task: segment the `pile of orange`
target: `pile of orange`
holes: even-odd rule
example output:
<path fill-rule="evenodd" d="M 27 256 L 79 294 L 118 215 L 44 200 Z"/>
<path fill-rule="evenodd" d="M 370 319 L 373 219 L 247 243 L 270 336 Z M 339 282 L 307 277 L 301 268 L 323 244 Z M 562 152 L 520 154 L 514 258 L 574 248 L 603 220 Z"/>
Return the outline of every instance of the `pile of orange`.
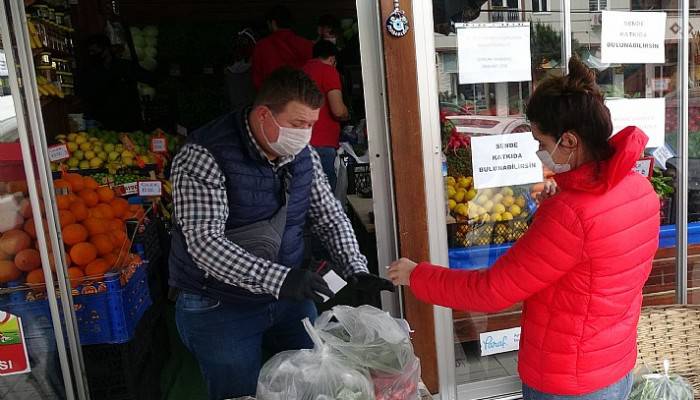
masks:
<path fill-rule="evenodd" d="M 125 199 L 116 196 L 111 188 L 99 185 L 93 178 L 71 173 L 66 173 L 54 182 L 62 239 L 65 246 L 65 256 L 72 285 L 77 286 L 86 277 L 98 279 L 110 270 L 125 266 L 129 260 L 130 243 L 128 239 L 124 219 L 142 219 L 144 211 L 139 205 L 129 205 Z M 37 234 L 34 221 L 29 211 L 23 227 L 6 232 L 0 236 L 0 284 L 19 279 L 23 273 L 27 273 L 26 280 L 27 284 L 42 284 L 44 280 L 36 239 Z M 49 254 L 51 268 L 55 270 L 53 255 Z M 46 219 L 42 218 L 44 229 L 48 232 Z"/>

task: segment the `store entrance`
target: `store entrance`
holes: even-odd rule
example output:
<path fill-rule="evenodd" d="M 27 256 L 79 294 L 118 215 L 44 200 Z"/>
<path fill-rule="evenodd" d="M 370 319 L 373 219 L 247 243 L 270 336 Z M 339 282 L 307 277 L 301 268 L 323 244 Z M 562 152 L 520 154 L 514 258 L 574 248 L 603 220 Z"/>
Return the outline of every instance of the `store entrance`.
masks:
<path fill-rule="evenodd" d="M 259 71 L 269 60 L 253 60 L 256 46 L 273 32 L 265 17 L 273 6 L 281 4 L 291 11 L 291 30 L 310 52 L 299 69 L 313 58 L 328 58 L 332 53 L 336 76 L 312 77 L 323 92 L 340 91 L 345 112 L 334 113 L 336 142 L 315 146 L 331 148 L 330 169 L 335 175 L 334 194 L 349 216 L 362 253 L 367 257 L 370 273 L 379 274 L 363 78 L 356 1 L 209 1 L 99 1 L 36 0 L 24 2 L 26 6 L 19 15 L 26 16 L 27 51 L 34 62 L 25 65 L 36 77 L 35 86 L 40 122 L 34 131 L 45 136 L 45 145 L 33 142 L 33 147 L 46 153 L 34 162 L 49 172 L 46 192 L 55 191 L 55 198 L 42 198 L 47 207 L 55 207 L 57 232 L 46 234 L 66 249 L 66 258 L 59 261 L 72 294 L 75 306 L 65 305 L 78 320 L 67 328 L 81 339 L 70 359 L 77 365 L 71 370 L 56 360 L 56 378 L 87 389 L 91 399 L 206 399 L 208 394 L 196 359 L 182 344 L 175 321 L 175 307 L 168 283 L 168 259 L 173 221 L 173 188 L 169 180 L 172 161 L 191 133 L 219 116 L 249 106 L 254 98 Z M 57 390 L 49 396 L 42 396 L 31 379 L 6 378 L 0 373 L 0 397 L 15 400 L 39 398 L 80 398 L 67 390 Z M 379 296 L 349 285 L 332 300 L 317 305 L 319 313 L 337 304 L 385 306 Z M 21 273 L 18 278 L 0 280 L 0 311 L 17 285 L 23 289 L 21 303 L 26 304 L 47 286 L 32 286 L 27 274 Z M 307 233 L 310 260 L 316 267 L 331 257 L 315 247 L 316 238 Z M 311 48 L 322 39 L 327 42 L 326 52 L 316 57 Z M 17 180 L 0 168 L 0 183 Z M 0 146 L 17 138 L 0 132 Z M 0 147 L 0 156 L 6 156 L 5 147 Z M 45 340 L 54 340 L 54 334 L 47 334 Z M 74 201 L 87 207 L 73 206 Z"/>

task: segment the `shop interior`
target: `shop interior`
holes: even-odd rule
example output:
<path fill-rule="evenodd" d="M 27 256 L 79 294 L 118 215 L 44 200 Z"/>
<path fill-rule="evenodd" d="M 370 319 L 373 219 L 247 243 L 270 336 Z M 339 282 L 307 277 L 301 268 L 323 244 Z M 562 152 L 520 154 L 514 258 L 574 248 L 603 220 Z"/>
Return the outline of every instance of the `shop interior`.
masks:
<path fill-rule="evenodd" d="M 248 71 L 251 43 L 268 35 L 264 12 L 277 3 L 292 9 L 295 33 L 313 41 L 319 37 L 319 18 L 331 15 L 339 52 L 337 66 L 342 78 L 343 96 L 351 117 L 342 126 L 338 195 L 352 221 L 363 253 L 369 258 L 370 270 L 377 274 L 377 254 L 374 226 L 358 30 L 355 1 L 221 1 L 200 2 L 184 0 L 170 1 L 40 0 L 25 1 L 28 29 L 48 147 L 65 145 L 71 156 L 51 163 L 54 181 L 64 182 L 66 173 L 92 177 L 99 184 L 116 188 L 138 213 L 139 221 L 126 231 L 133 239 L 132 251 L 148 264 L 147 288 L 141 288 L 138 301 L 148 303 L 134 310 L 128 337 L 84 340 L 83 317 L 78 316 L 86 381 L 93 399 L 205 399 L 207 393 L 196 361 L 180 343 L 174 319 L 174 304 L 168 300 L 167 265 L 172 207 L 172 188 L 168 180 L 170 163 L 188 134 L 211 120 L 241 106 L 236 75 Z M 0 379 L 0 397 L 10 399 L 63 399 L 60 389 L 52 392 L 50 365 L 38 365 L 32 374 Z M 1 179 L 21 181 L 21 159 L 11 95 L 0 97 L 0 101 L 8 100 L 0 135 Z M 128 73 L 116 70 L 97 75 L 91 67 L 97 35 L 109 40 L 109 52 Z M 349 286 L 332 300 L 319 306 L 319 312 L 338 304 L 382 306 L 379 297 L 364 294 Z M 135 184 L 144 180 L 161 181 L 160 191 L 144 199 Z M 110 98 L 133 98 L 133 109 L 116 109 Z M 6 68 L 0 71 L 3 93 L 10 94 Z M 18 174 L 5 176 L 13 161 Z M 24 275 L 15 281 L 21 286 L 30 283 Z"/>

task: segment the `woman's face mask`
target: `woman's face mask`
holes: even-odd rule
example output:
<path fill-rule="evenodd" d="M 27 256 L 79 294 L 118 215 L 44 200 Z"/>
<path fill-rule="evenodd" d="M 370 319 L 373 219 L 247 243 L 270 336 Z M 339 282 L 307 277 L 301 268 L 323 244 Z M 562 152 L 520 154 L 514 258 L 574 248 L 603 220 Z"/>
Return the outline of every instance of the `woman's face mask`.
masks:
<path fill-rule="evenodd" d="M 546 167 L 556 174 L 563 173 L 571 170 L 571 166 L 569 162 L 573 153 L 570 153 L 567 159 L 566 163 L 556 163 L 553 158 L 554 152 L 555 154 L 563 138 L 563 135 L 556 143 L 554 150 L 550 153 L 546 150 L 540 150 L 536 152 L 537 155 L 540 159 L 545 167 Z"/>

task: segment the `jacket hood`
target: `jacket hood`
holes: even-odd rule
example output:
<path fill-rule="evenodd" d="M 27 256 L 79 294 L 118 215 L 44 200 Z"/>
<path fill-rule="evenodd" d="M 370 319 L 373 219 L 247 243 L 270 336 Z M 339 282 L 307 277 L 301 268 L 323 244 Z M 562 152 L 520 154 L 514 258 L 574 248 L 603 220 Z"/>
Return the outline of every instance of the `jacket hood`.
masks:
<path fill-rule="evenodd" d="M 640 129 L 634 126 L 628 126 L 608 140 L 614 151 L 610 159 L 599 162 L 590 162 L 568 172 L 556 175 L 555 179 L 558 185 L 564 189 L 582 191 L 594 193 L 603 193 L 614 187 L 625 177 L 630 174 L 636 162 L 642 154 L 648 141 L 647 135 Z"/>

